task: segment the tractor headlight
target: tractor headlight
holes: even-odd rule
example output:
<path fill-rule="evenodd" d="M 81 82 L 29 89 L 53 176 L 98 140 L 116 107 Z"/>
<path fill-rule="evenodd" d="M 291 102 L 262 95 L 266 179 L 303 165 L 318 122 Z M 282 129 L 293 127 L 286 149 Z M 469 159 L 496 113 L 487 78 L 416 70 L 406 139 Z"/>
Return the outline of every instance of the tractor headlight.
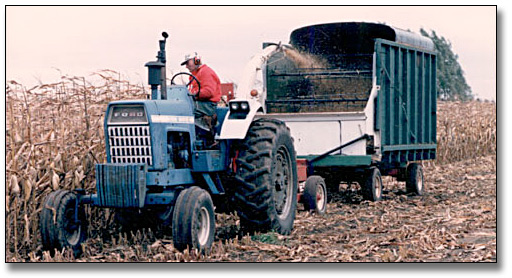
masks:
<path fill-rule="evenodd" d="M 248 102 L 246 101 L 232 101 L 229 103 L 230 113 L 230 119 L 245 119 L 247 115 L 250 111 L 250 107 Z"/>
<path fill-rule="evenodd" d="M 234 112 L 239 110 L 239 104 L 235 102 L 231 102 L 233 103 L 230 103 L 230 109 L 233 113 Z"/>
<path fill-rule="evenodd" d="M 249 110 L 249 106 L 248 103 L 243 102 L 243 103 L 240 104 L 241 111 L 242 110 Z"/>
<path fill-rule="evenodd" d="M 248 113 L 250 109 L 248 102 L 244 101 L 233 101 L 229 103 L 231 113 Z"/>

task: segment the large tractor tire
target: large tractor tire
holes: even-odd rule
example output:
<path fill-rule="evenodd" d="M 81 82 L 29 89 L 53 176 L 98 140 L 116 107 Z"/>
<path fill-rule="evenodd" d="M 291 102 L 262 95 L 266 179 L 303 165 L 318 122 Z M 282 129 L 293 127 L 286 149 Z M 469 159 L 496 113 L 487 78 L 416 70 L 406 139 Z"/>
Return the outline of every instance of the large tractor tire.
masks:
<path fill-rule="evenodd" d="M 421 165 L 417 163 L 410 163 L 407 168 L 406 173 L 406 186 L 407 192 L 412 193 L 413 193 L 419 196 L 423 195 L 424 189 L 424 180 L 423 169 Z"/>
<path fill-rule="evenodd" d="M 304 199 L 304 204 L 305 210 L 309 211 L 313 211 L 318 214 L 321 215 L 325 213 L 327 208 L 327 192 L 326 185 L 324 179 L 320 176 L 314 175 L 307 178 L 305 185 L 304 194 L 303 193 Z"/>
<path fill-rule="evenodd" d="M 381 173 L 377 167 L 372 167 L 366 171 L 363 181 L 361 183 L 363 198 L 370 201 L 379 201 L 382 197 L 383 185 Z"/>
<path fill-rule="evenodd" d="M 40 229 L 43 248 L 53 253 L 56 248 L 59 252 L 65 248 L 70 248 L 73 252 L 75 257 L 81 256 L 82 250 L 81 244 L 86 240 L 87 234 L 87 226 L 84 207 L 75 205 L 78 200 L 76 193 L 65 190 L 58 190 L 49 194 L 44 201 L 40 216 Z M 75 217 L 75 212 L 77 217 Z"/>
<path fill-rule="evenodd" d="M 204 254 L 209 252 L 214 240 L 215 232 L 215 220 L 213 202 L 208 192 L 196 186 L 193 186 L 180 192 L 176 201 L 173 214 L 172 225 L 173 242 L 176 249 L 182 251 L 188 248 L 195 249 Z"/>
<path fill-rule="evenodd" d="M 262 232 L 273 231 L 282 234 L 289 234 L 292 230 L 295 217 L 297 202 L 297 172 L 296 155 L 290 131 L 282 121 L 269 119 L 260 119 L 253 122 L 240 148 L 236 162 L 236 179 L 239 183 L 235 190 L 236 211 L 240 217 L 241 227 L 244 232 Z"/>

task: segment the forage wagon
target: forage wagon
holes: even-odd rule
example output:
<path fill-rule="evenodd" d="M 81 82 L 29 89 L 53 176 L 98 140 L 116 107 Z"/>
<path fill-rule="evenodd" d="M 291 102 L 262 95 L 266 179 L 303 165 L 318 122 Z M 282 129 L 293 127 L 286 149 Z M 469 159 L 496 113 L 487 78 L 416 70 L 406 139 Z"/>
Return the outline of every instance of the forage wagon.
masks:
<path fill-rule="evenodd" d="M 360 183 L 364 199 L 375 201 L 382 198 L 382 175 L 388 175 L 405 182 L 408 191 L 421 195 L 424 189 L 423 169 L 419 161 L 434 159 L 436 154 L 436 55 L 433 43 L 430 39 L 411 32 L 381 24 L 356 22 L 322 24 L 303 27 L 292 31 L 289 45 L 264 43 L 262 53 L 252 59 L 246 68 L 243 79 L 235 95 L 235 99 L 244 99 L 261 104 L 261 113 L 255 113 L 253 118 L 282 120 L 289 127 L 297 154 L 299 189 L 299 199 L 307 208 L 325 212 L 328 192 L 337 191 L 341 181 Z M 228 125 L 221 130 L 220 137 L 237 135 L 242 138 L 254 114 L 249 113 L 249 120 L 233 129 L 234 125 Z M 225 123 L 241 121 L 227 118 Z M 255 84 L 264 83 L 256 90 Z"/>

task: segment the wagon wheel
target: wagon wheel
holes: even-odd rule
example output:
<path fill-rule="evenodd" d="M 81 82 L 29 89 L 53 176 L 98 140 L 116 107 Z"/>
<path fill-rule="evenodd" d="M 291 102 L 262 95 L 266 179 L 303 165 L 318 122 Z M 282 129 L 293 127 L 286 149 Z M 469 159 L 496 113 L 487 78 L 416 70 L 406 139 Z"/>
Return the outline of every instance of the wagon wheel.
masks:
<path fill-rule="evenodd" d="M 423 169 L 421 165 L 417 163 L 410 163 L 407 168 L 406 173 L 406 186 L 407 192 L 413 193 L 419 196 L 423 195 L 424 189 L 424 180 Z"/>
<path fill-rule="evenodd" d="M 372 167 L 366 171 L 364 181 L 362 184 L 362 191 L 364 199 L 372 201 L 379 201 L 382 197 L 382 179 L 380 171 L 377 167 Z"/>
<path fill-rule="evenodd" d="M 322 177 L 318 176 L 310 176 L 306 181 L 304 192 L 304 206 L 307 211 L 313 211 L 320 215 L 325 213 L 327 208 L 327 194 L 326 185 Z"/>

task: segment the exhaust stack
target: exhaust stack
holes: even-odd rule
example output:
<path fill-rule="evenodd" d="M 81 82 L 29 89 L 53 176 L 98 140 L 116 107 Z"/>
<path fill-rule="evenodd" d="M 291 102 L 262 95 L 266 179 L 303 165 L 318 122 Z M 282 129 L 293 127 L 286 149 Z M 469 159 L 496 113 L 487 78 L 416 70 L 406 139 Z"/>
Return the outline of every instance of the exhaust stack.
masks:
<path fill-rule="evenodd" d="M 165 31 L 162 35 L 164 39 L 159 41 L 159 45 L 160 49 L 157 55 L 157 61 L 152 61 L 145 64 L 146 67 L 148 67 L 148 83 L 151 87 L 151 99 L 155 100 L 159 99 L 158 94 L 158 86 L 160 86 L 160 93 L 161 91 L 160 99 L 167 99 L 166 80 L 166 57 L 165 46 L 168 35 Z"/>

